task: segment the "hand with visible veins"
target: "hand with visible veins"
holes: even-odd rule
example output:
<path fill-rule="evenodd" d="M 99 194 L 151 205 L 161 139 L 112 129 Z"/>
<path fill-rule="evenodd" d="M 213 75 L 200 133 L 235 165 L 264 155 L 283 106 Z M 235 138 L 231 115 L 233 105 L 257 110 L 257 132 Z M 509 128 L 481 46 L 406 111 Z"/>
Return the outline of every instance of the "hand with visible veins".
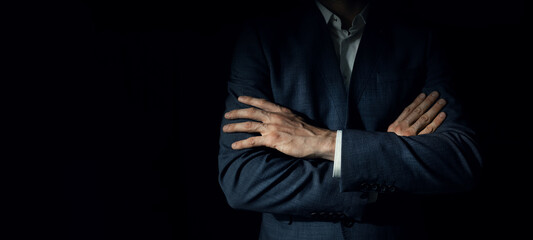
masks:
<path fill-rule="evenodd" d="M 320 128 L 311 125 L 304 122 L 303 118 L 295 114 L 289 109 L 262 99 L 245 96 L 240 96 L 237 101 L 254 107 L 242 109 L 233 110 L 225 114 L 225 118 L 230 119 L 245 119 L 256 120 L 239 123 L 228 124 L 223 127 L 223 131 L 228 133 L 237 132 L 260 133 L 262 136 L 256 136 L 232 143 L 232 149 L 241 149 L 262 146 L 273 148 L 288 155 L 299 158 L 307 157 L 314 158 L 321 158 L 333 161 L 335 148 L 336 131 Z"/>
<path fill-rule="evenodd" d="M 223 126 L 223 131 L 227 133 L 243 132 L 260 134 L 260 136 L 255 136 L 232 143 L 232 148 L 236 150 L 241 149 L 263 146 L 275 149 L 285 154 L 299 158 L 321 158 L 333 161 L 335 151 L 336 131 L 313 126 L 305 122 L 303 118 L 295 114 L 289 109 L 266 100 L 247 96 L 239 96 L 238 101 L 253 107 L 233 110 L 225 114 L 225 119 L 247 119 L 254 120 L 238 123 L 231 123 Z M 388 132 L 393 132 L 400 136 L 411 136 L 432 133 L 441 125 L 445 117 L 443 112 L 439 113 L 446 103 L 442 98 L 435 104 L 439 93 L 433 92 L 428 96 L 421 94 L 412 102 L 388 128 Z"/>

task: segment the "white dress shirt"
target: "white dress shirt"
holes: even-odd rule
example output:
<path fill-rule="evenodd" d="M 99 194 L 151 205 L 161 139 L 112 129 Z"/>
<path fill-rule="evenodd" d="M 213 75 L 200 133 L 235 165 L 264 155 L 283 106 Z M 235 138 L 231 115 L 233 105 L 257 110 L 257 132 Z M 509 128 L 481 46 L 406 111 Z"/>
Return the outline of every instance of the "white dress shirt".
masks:
<path fill-rule="evenodd" d="M 349 86 L 355 59 L 366 21 L 365 19 L 367 15 L 366 7 L 355 17 L 350 28 L 347 30 L 342 29 L 341 19 L 319 2 L 315 1 L 328 26 L 336 54 L 339 59 L 340 69 L 346 89 L 350 88 Z M 334 160 L 333 177 L 339 178 L 341 175 L 341 162 L 342 140 L 342 130 L 337 130 L 336 144 L 335 149 Z"/>

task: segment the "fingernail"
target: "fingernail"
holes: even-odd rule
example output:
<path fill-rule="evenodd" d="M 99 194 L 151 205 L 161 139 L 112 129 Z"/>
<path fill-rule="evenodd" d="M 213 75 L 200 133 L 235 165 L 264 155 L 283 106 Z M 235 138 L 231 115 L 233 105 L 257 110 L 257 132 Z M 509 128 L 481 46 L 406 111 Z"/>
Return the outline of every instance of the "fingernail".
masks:
<path fill-rule="evenodd" d="M 226 125 L 223 126 L 223 131 L 227 131 L 228 130 L 228 126 Z"/>
<path fill-rule="evenodd" d="M 440 118 L 445 118 L 446 117 L 446 113 L 445 112 L 441 112 L 439 115 Z"/>
<path fill-rule="evenodd" d="M 425 94 L 424 93 L 420 93 L 422 94 L 419 94 L 418 98 L 425 98 Z"/>
<path fill-rule="evenodd" d="M 437 102 L 442 105 L 446 104 L 446 100 L 442 99 L 441 99 Z"/>
<path fill-rule="evenodd" d="M 440 94 L 436 91 L 433 91 L 431 94 L 432 96 L 436 97 Z"/>
<path fill-rule="evenodd" d="M 229 113 L 225 113 L 224 117 L 227 118 L 231 117 L 230 116 L 230 113 L 228 112 Z"/>
<path fill-rule="evenodd" d="M 237 144 L 236 143 L 232 143 L 231 147 L 234 148 L 238 147 L 237 146 Z"/>

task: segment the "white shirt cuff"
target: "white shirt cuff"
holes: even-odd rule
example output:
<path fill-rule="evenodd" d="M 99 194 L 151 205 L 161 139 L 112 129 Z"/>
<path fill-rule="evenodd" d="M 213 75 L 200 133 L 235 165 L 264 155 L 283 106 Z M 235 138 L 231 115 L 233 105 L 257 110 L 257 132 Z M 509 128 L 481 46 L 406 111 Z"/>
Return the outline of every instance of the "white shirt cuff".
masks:
<path fill-rule="evenodd" d="M 342 130 L 337 130 L 336 140 L 335 147 L 334 159 L 333 170 L 333 177 L 336 178 L 340 178 L 341 176 L 341 163 L 342 143 Z"/>

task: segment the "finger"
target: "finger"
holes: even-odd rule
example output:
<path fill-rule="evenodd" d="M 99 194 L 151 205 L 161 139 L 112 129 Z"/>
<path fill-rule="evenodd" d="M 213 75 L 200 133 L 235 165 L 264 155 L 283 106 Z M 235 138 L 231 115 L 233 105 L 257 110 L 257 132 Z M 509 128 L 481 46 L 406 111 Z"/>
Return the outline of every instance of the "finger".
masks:
<path fill-rule="evenodd" d="M 252 137 L 239 141 L 235 142 L 231 145 L 232 149 L 237 150 L 255 147 L 261 146 L 265 146 L 264 142 L 264 138 L 261 136 L 254 136 L 256 137 Z"/>
<path fill-rule="evenodd" d="M 432 107 L 417 120 L 416 121 L 412 126 L 414 128 L 415 132 L 418 132 L 426 127 L 436 116 L 443 108 L 446 103 L 447 102 L 443 99 L 439 99 Z"/>
<path fill-rule="evenodd" d="M 262 132 L 265 128 L 264 124 L 259 122 L 247 121 L 248 122 L 235 123 L 224 125 L 223 130 L 223 131 L 227 133 L 240 132 L 254 133 L 258 132 Z"/>
<path fill-rule="evenodd" d="M 436 91 L 434 91 L 424 99 L 418 106 L 414 108 L 410 114 L 403 120 L 410 124 L 411 124 L 417 121 L 426 111 L 430 106 L 434 104 L 440 94 Z"/>
<path fill-rule="evenodd" d="M 404 120 L 412 111 L 415 108 L 426 98 L 426 94 L 422 93 L 418 95 L 410 105 L 408 105 L 396 119 L 395 121 L 388 126 L 388 132 L 394 132 L 395 130 L 402 120 Z"/>
<path fill-rule="evenodd" d="M 400 121 L 406 118 L 419 104 L 423 102 L 426 97 L 427 96 L 423 93 L 420 93 L 411 104 L 406 107 L 396 120 L 395 122 Z"/>
<path fill-rule="evenodd" d="M 444 112 L 440 112 L 435 119 L 421 131 L 418 135 L 433 133 L 438 127 L 442 124 L 446 117 L 446 115 Z"/>
<path fill-rule="evenodd" d="M 246 96 L 241 96 L 237 98 L 239 102 L 259 108 L 270 112 L 283 112 L 287 110 L 289 109 L 287 109 L 277 104 L 276 104 L 264 99 L 257 98 Z"/>
<path fill-rule="evenodd" d="M 435 118 L 436 115 L 443 109 L 447 102 L 443 99 L 439 99 L 425 114 L 427 114 L 431 120 L 432 119 Z"/>
<path fill-rule="evenodd" d="M 264 121 L 268 119 L 268 115 L 269 113 L 257 108 L 251 107 L 253 108 L 239 109 L 233 110 L 229 112 L 228 112 L 224 115 L 226 119 L 249 119 L 263 122 Z"/>

